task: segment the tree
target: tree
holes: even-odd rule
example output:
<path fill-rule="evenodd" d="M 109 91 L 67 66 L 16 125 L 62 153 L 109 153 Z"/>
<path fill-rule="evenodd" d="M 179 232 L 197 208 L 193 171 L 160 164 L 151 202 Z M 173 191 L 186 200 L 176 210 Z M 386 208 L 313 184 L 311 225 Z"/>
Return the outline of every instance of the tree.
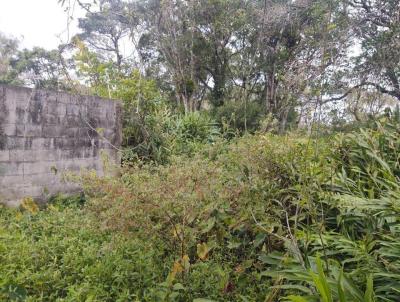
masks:
<path fill-rule="evenodd" d="M 79 18 L 79 27 L 83 32 L 77 35 L 79 39 L 87 43 L 90 49 L 97 52 L 101 56 L 103 60 L 114 61 L 117 68 L 121 71 L 125 62 L 121 48 L 121 45 L 129 34 L 129 29 L 126 25 L 125 17 L 122 13 L 124 9 L 124 2 L 120 0 L 100 0 L 97 11 L 88 11 L 85 18 Z"/>
<path fill-rule="evenodd" d="M 258 55 L 258 69 L 262 76 L 261 100 L 264 104 L 266 113 L 272 114 L 280 123 L 281 132 L 285 129 L 289 114 L 293 109 L 306 106 L 311 102 L 315 101 L 317 106 L 321 105 L 323 95 L 329 93 L 329 84 L 338 63 L 338 58 L 342 57 L 347 45 L 347 35 L 343 35 L 342 8 L 337 1 L 299 0 L 297 1 L 264 1 L 258 4 L 258 10 L 256 22 L 253 26 L 257 28 L 259 35 L 257 39 Z M 337 24 L 334 20 L 340 20 Z"/>
<path fill-rule="evenodd" d="M 237 48 L 244 30 L 249 21 L 247 12 L 249 12 L 250 1 L 244 1 L 234 0 L 230 1 L 218 0 L 208 0 L 204 1 L 194 1 L 194 16 L 195 30 L 194 51 L 198 65 L 198 76 L 200 81 L 210 92 L 210 102 L 215 107 L 219 107 L 223 105 L 226 100 L 228 86 L 236 76 L 231 73 L 231 69 L 236 53 Z"/>
<path fill-rule="evenodd" d="M 68 90 L 69 86 L 68 82 L 66 78 L 65 62 L 59 50 L 53 50 L 49 51 L 39 47 L 34 47 L 32 50 L 24 49 L 18 52 L 10 61 L 10 65 L 16 78 L 23 84 L 31 87 L 40 88 Z"/>
<path fill-rule="evenodd" d="M 214 108 L 224 104 L 228 87 L 232 80 L 230 69 L 234 54 L 233 45 L 238 38 L 238 33 L 246 24 L 245 16 L 246 12 L 245 6 L 249 3 L 245 1 L 223 1 L 219 0 L 199 1 L 191 1 L 147 1 L 144 7 L 148 6 L 146 10 L 142 8 L 144 21 L 147 26 L 148 30 L 140 39 L 140 53 L 160 64 L 164 64 L 166 70 L 170 72 L 172 86 L 178 103 L 184 107 L 186 112 L 200 110 L 203 101 L 207 96 Z"/>
<path fill-rule="evenodd" d="M 18 48 L 19 42 L 17 39 L 11 38 L 6 36 L 0 32 L 0 83 L 6 84 L 7 83 L 15 83 L 15 84 L 19 83 L 17 77 L 17 73 L 12 69 L 11 62 L 14 59 L 18 52 Z"/>
<path fill-rule="evenodd" d="M 348 1 L 349 9 L 349 13 L 352 18 L 352 26 L 355 37 L 360 43 L 361 49 L 361 53 L 356 59 L 354 72 L 357 76 L 357 87 L 368 86 L 375 88 L 379 92 L 390 95 L 400 101 L 400 8 L 398 0 L 353 0 Z"/>
<path fill-rule="evenodd" d="M 198 110 L 200 103 L 195 97 L 198 87 L 198 83 L 195 77 L 195 60 L 193 50 L 193 25 L 190 21 L 190 15 L 192 11 L 191 3 L 187 1 L 171 1 L 169 0 L 160 2 L 158 7 L 157 18 L 158 21 L 153 30 L 156 41 L 156 47 L 172 76 L 172 80 L 178 104 L 183 106 L 186 113 Z"/>

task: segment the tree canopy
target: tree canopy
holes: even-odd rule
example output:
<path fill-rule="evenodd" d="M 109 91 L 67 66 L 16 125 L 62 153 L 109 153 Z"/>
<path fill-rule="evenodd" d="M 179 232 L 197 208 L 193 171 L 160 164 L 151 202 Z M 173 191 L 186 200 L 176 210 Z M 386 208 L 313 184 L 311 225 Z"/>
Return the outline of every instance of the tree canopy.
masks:
<path fill-rule="evenodd" d="M 217 119 L 228 119 L 242 111 L 242 127 L 251 131 L 262 117 L 270 116 L 278 122 L 281 131 L 305 123 L 318 111 L 327 117 L 340 111 L 350 119 L 357 118 L 355 112 L 368 110 L 364 102 L 357 101 L 361 95 L 367 95 L 382 107 L 394 100 L 400 101 L 400 43 L 399 6 L 396 0 L 375 1 L 365 0 L 262 0 L 143 0 L 137 1 L 111 0 L 77 1 L 87 14 L 79 20 L 79 32 L 68 45 L 62 45 L 56 50 L 33 49 L 19 51 L 17 39 L 0 36 L 0 56 L 1 82 L 22 83 L 31 86 L 68 90 L 75 89 L 108 97 L 116 97 L 123 81 L 142 87 L 141 81 L 154 81 L 157 92 L 174 111 L 187 113 L 205 110 L 212 112 Z M 138 93 L 132 110 L 139 112 L 142 93 Z M 65 1 L 59 1 L 62 6 L 70 5 Z M 359 108 L 354 111 L 355 103 Z M 136 85 L 132 79 L 139 81 Z"/>

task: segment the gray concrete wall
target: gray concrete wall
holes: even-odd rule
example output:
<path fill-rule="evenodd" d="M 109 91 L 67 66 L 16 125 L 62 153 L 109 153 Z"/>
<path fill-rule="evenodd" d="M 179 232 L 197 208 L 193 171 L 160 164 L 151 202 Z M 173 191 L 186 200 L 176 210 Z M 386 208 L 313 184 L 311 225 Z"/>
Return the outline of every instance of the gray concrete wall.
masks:
<path fill-rule="evenodd" d="M 104 155 L 112 162 L 117 162 L 119 157 L 115 147 L 119 148 L 121 141 L 121 119 L 122 111 L 120 102 L 87 96 L 74 95 L 58 92 L 0 85 L 0 203 L 15 206 L 19 204 L 24 197 L 31 197 L 42 202 L 55 193 L 69 193 L 79 190 L 76 184 L 65 182 L 63 176 L 65 171 L 78 172 L 82 169 L 94 169 L 100 174 L 104 173 L 103 163 Z"/>

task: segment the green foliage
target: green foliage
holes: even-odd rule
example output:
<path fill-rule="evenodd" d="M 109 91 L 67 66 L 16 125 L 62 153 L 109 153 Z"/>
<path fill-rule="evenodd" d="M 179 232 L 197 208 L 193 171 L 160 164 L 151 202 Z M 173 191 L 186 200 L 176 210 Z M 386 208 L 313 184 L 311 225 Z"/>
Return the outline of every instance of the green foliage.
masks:
<path fill-rule="evenodd" d="M 215 122 L 205 113 L 200 113 L 196 112 L 185 115 L 181 117 L 179 116 L 175 119 L 174 128 L 172 131 L 174 138 L 171 148 L 172 148 L 174 154 L 190 154 L 207 144 L 215 142 L 220 136 L 220 131 Z"/>
<path fill-rule="evenodd" d="M 70 88 L 65 79 L 65 72 L 68 65 L 68 60 L 63 59 L 59 50 L 47 50 L 40 47 L 35 47 L 32 49 L 19 50 L 19 40 L 6 36 L 0 32 L 0 84 L 4 84 L 25 85 L 37 88 L 42 88 L 56 90 L 56 89 L 69 90 Z"/>
<path fill-rule="evenodd" d="M 242 102 L 238 103 L 228 103 L 223 106 L 218 108 L 213 111 L 213 115 L 217 121 L 221 124 L 228 124 L 232 129 L 236 129 L 242 132 L 248 131 L 253 132 L 258 129 L 263 116 L 264 109 L 261 105 L 255 102 L 247 102 L 246 104 Z"/>
<path fill-rule="evenodd" d="M 123 162 L 128 163 L 141 160 L 160 162 L 165 162 L 168 156 L 167 140 L 169 125 L 172 119 L 171 112 L 159 91 L 154 80 L 146 79 L 137 69 L 127 74 L 118 69 L 112 61 L 107 61 L 101 60 L 97 54 L 91 51 L 84 45 L 82 41 L 76 38 L 74 42 L 78 51 L 75 56 L 78 72 L 88 81 L 93 93 L 106 98 L 121 100 L 123 104 L 123 145 L 124 149 L 123 158 Z"/>
<path fill-rule="evenodd" d="M 1 208 L 0 212 L 1 225 L 0 230 L 0 263 L 0 300 L 5 301 L 120 301 L 135 300 L 138 296 L 142 297 L 151 296 L 150 289 L 158 283 L 163 274 L 163 264 L 158 261 L 160 254 L 154 254 L 156 250 L 134 240 L 96 230 L 94 222 L 95 217 L 90 217 L 81 209 L 74 206 L 63 207 L 52 205 L 36 214 Z M 153 271 L 147 268 L 154 267 Z"/>
<path fill-rule="evenodd" d="M 308 301 L 397 301 L 400 296 L 400 233 L 398 156 L 399 128 L 395 120 L 381 120 L 374 127 L 343 135 L 316 140 L 294 135 L 280 136 L 269 134 L 246 135 L 228 142 L 214 138 L 213 124 L 209 117 L 195 114 L 176 119 L 168 117 L 165 124 L 175 142 L 185 143 L 199 142 L 199 147 L 188 150 L 183 146 L 171 148 L 168 164 L 135 162 L 120 171 L 120 177 L 98 177 L 91 171 L 72 177 L 83 185 L 86 202 L 79 198 L 70 204 L 60 199 L 40 212 L 27 200 L 23 210 L 1 209 L 0 281 L 2 299 L 81 301 Z"/>
<path fill-rule="evenodd" d="M 39 47 L 35 47 L 31 50 L 25 49 L 19 52 L 11 61 L 11 65 L 13 68 L 13 72 L 20 77 L 28 85 L 38 88 L 42 88 L 55 90 L 59 89 L 68 90 L 69 88 L 65 80 L 65 69 L 68 66 L 63 66 L 62 58 L 60 52 L 57 50 L 53 50 L 49 51 Z"/>
<path fill-rule="evenodd" d="M 136 113 L 135 111 L 125 112 L 125 126 L 123 129 L 125 150 L 123 154 L 124 158 L 124 163 L 130 164 L 138 160 L 149 161 L 153 161 L 159 163 L 163 163 L 167 161 L 170 152 L 168 148 L 169 134 L 173 117 L 171 112 L 165 105 L 162 99 L 154 100 L 152 105 L 153 111 L 149 114 L 148 112 Z"/>
<path fill-rule="evenodd" d="M 340 185 L 340 191 L 363 198 L 380 198 L 390 191 L 394 191 L 398 189 L 398 180 L 400 176 L 400 168 L 398 162 L 399 158 L 400 142 L 399 136 L 400 130 L 400 124 L 387 123 L 384 118 L 383 122 L 377 122 L 372 129 L 362 129 L 356 133 L 338 136 L 337 143 L 337 152 L 333 158 L 337 166 L 337 170 L 340 171 L 335 182 Z"/>
<path fill-rule="evenodd" d="M 18 52 L 18 46 L 19 42 L 16 38 L 8 37 L 0 32 L 0 84 L 17 84 L 19 83 L 16 72 L 12 69 L 11 62 L 13 58 Z"/>
<path fill-rule="evenodd" d="M 308 220 L 298 219 L 298 228 L 292 231 L 298 234 L 293 242 L 299 246 L 302 257 L 294 258 L 295 266 L 275 265 L 274 271 L 287 280 L 287 288 L 294 288 L 300 283 L 313 281 L 314 285 L 321 292 L 316 279 L 311 280 L 308 274 L 304 274 L 306 268 L 313 266 L 315 254 L 320 252 L 326 260 L 326 267 L 324 272 L 333 277 L 331 283 L 347 280 L 343 287 L 332 287 L 337 293 L 335 297 L 342 292 L 347 297 L 351 297 L 352 293 L 358 293 L 350 301 L 372 301 L 374 296 L 379 301 L 396 301 L 399 296 L 399 280 L 397 276 L 399 271 L 399 254 L 395 242 L 399 240 L 399 221 L 398 202 L 399 198 L 398 158 L 397 154 L 399 137 L 398 124 L 393 120 L 377 122 L 375 127 L 344 135 L 338 135 L 327 158 L 331 169 L 320 184 L 319 193 L 314 197 L 313 208 L 309 208 L 303 215 Z M 317 278 L 324 278 L 320 271 Z M 309 219 L 315 220 L 310 224 Z M 337 274 L 343 270 L 342 275 Z"/>

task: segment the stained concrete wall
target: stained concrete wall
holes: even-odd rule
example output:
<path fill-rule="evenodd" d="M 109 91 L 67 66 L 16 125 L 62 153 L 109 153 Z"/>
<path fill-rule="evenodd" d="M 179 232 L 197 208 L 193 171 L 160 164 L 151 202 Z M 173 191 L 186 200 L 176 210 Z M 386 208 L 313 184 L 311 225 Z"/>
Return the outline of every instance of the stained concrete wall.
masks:
<path fill-rule="evenodd" d="M 59 92 L 0 85 L 0 203 L 14 206 L 19 204 L 24 197 L 31 197 L 42 202 L 55 193 L 68 193 L 80 190 L 76 184 L 65 182 L 63 175 L 67 171 L 78 172 L 82 169 L 94 169 L 100 174 L 104 173 L 103 165 L 105 155 L 112 162 L 118 162 L 118 149 L 121 143 L 121 105 L 118 101 L 107 100 L 96 97 L 75 95 Z"/>

